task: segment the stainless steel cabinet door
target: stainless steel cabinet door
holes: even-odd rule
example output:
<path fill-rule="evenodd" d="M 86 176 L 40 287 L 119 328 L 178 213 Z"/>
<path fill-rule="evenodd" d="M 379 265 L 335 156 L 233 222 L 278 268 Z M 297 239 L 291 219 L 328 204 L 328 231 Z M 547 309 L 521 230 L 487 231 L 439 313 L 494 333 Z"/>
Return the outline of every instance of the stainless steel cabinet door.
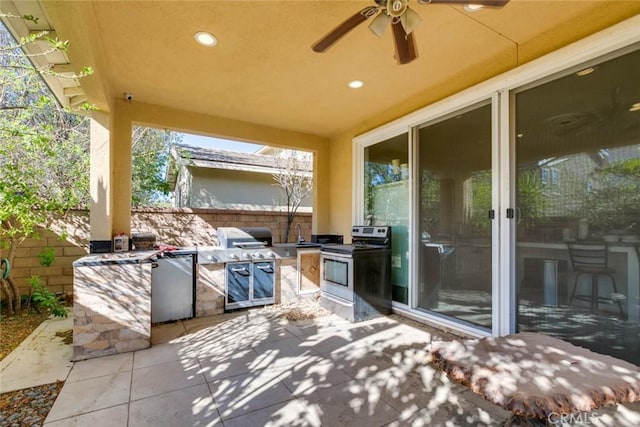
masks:
<path fill-rule="evenodd" d="M 193 317 L 193 269 L 192 256 L 180 256 L 173 258 L 162 258 L 157 261 L 157 267 L 152 269 L 151 310 L 151 322 L 155 323 L 188 318 Z"/>

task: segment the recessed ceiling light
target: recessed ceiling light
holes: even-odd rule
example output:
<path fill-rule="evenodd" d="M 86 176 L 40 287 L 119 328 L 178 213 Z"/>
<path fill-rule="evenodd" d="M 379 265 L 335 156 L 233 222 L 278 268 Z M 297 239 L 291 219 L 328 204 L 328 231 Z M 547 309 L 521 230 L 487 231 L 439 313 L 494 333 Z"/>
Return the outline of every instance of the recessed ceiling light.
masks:
<path fill-rule="evenodd" d="M 215 46 L 217 44 L 217 40 L 215 36 L 214 36 L 210 33 L 202 31 L 201 31 L 194 33 L 194 37 L 196 41 L 200 44 L 204 46 L 211 47 Z"/>
<path fill-rule="evenodd" d="M 594 67 L 590 67 L 576 72 L 576 75 L 581 76 L 585 76 L 590 74 L 594 72 L 595 70 L 595 68 Z"/>
<path fill-rule="evenodd" d="M 630 108 L 629 107 L 629 111 L 635 112 L 636 111 L 640 111 L 640 102 L 638 102 L 633 104 L 632 104 Z"/>
<path fill-rule="evenodd" d="M 360 88 L 364 86 L 364 82 L 360 80 L 354 80 L 352 81 L 351 81 L 346 85 L 350 88 L 355 89 Z"/>
<path fill-rule="evenodd" d="M 470 12 L 475 12 L 483 8 L 483 5 L 479 4 L 475 4 L 469 3 L 471 4 L 467 4 L 464 6 L 464 10 Z"/>

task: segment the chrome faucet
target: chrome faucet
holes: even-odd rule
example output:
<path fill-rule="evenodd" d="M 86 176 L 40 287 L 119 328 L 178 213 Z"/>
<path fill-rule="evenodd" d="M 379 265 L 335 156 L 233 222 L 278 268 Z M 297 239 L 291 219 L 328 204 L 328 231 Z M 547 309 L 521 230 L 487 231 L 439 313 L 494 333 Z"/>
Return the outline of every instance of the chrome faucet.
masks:
<path fill-rule="evenodd" d="M 306 240 L 302 237 L 301 224 L 299 223 L 296 224 L 296 228 L 298 232 L 298 234 L 297 243 L 299 244 L 304 242 Z"/>

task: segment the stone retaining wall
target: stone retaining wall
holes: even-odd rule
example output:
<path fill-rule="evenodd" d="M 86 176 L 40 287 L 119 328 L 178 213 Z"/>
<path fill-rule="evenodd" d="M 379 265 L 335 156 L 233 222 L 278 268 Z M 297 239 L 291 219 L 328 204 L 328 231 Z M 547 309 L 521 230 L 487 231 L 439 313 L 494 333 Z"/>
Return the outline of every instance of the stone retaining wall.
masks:
<path fill-rule="evenodd" d="M 88 253 L 89 228 L 89 218 L 88 211 L 71 211 L 62 218 L 52 218 L 50 226 L 54 231 L 41 230 L 40 239 L 28 239 L 16 250 L 16 257 L 12 270 L 12 276 L 16 281 L 23 295 L 28 295 L 31 291 L 26 279 L 35 274 L 53 292 L 63 292 L 69 295 L 73 293 L 73 261 Z M 158 241 L 178 246 L 209 245 L 214 244 L 215 228 L 220 227 L 236 226 L 241 227 L 266 227 L 271 230 L 275 244 L 282 241 L 286 227 L 286 213 L 263 211 L 238 211 L 211 209 L 141 209 L 132 212 L 132 232 L 154 232 L 158 237 Z M 304 239 L 310 242 L 312 213 L 299 213 L 296 217 L 294 224 L 300 223 Z M 37 255 L 46 247 L 52 247 L 57 257 L 51 266 L 43 268 Z M 290 240 L 296 239 L 297 235 L 295 228 L 290 234 Z M 0 257 L 7 257 L 7 251 L 0 249 Z"/>

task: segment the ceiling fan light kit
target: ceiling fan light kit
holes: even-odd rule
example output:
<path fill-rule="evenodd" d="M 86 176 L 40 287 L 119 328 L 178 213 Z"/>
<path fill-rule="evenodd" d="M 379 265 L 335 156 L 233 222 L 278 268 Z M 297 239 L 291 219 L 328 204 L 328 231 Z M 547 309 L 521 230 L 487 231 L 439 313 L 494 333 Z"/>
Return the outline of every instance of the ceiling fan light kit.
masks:
<path fill-rule="evenodd" d="M 400 17 L 400 21 L 404 29 L 407 34 L 411 33 L 416 26 L 423 20 L 416 12 L 409 8 L 407 8 L 405 13 Z"/>
<path fill-rule="evenodd" d="M 391 19 L 388 15 L 384 13 L 379 13 L 373 20 L 368 27 L 376 36 L 381 37 L 384 33 Z"/>
<path fill-rule="evenodd" d="M 408 64 L 417 58 L 418 54 L 413 32 L 422 20 L 419 14 L 409 7 L 409 0 L 374 0 L 375 5 L 364 8 L 344 21 L 314 44 L 311 49 L 320 54 L 325 51 L 345 35 L 361 23 L 370 19 L 369 30 L 379 38 L 383 35 L 388 24 L 391 23 L 395 49 L 395 57 L 398 64 Z M 418 4 L 438 4 L 461 5 L 469 4 L 469 0 L 418 0 Z M 474 5 L 500 8 L 507 4 L 510 0 L 475 0 Z"/>

